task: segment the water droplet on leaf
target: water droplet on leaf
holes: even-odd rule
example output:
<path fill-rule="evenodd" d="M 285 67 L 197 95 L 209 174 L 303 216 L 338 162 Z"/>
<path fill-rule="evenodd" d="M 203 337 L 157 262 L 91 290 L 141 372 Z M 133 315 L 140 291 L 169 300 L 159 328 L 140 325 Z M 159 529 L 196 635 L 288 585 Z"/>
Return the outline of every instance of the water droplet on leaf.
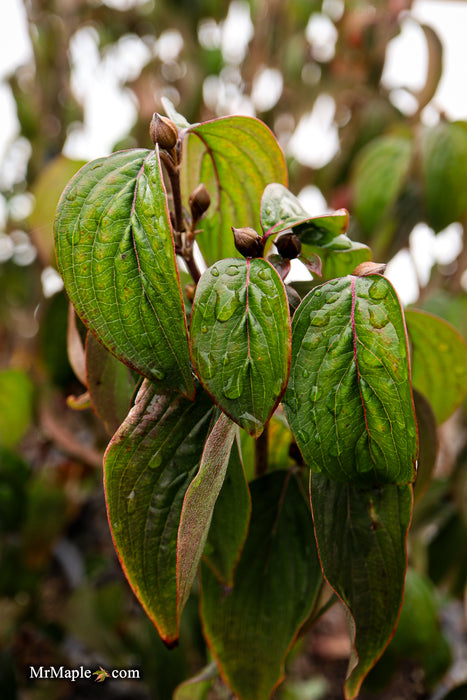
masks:
<path fill-rule="evenodd" d="M 383 279 L 385 278 L 381 278 L 374 281 L 369 289 L 369 294 L 373 300 L 379 301 L 385 298 L 388 290 L 387 286 L 387 282 Z"/>
<path fill-rule="evenodd" d="M 315 401 L 321 396 L 322 392 L 321 388 L 320 387 L 315 385 L 316 386 L 312 386 L 310 390 L 309 395 L 310 400 Z"/>
<path fill-rule="evenodd" d="M 317 313 L 310 318 L 310 324 L 314 326 L 322 327 L 328 324 L 329 322 L 329 315 L 327 312 L 319 311 Z"/>
<path fill-rule="evenodd" d="M 296 436 L 298 441 L 304 443 L 308 442 L 309 438 L 309 436 L 307 432 L 303 430 L 299 430 Z"/>
<path fill-rule="evenodd" d="M 212 267 L 210 271 L 211 273 L 214 277 L 218 277 L 219 276 L 219 272 L 217 268 L 218 267 L 214 267 L 216 266 Z"/>
<path fill-rule="evenodd" d="M 156 380 L 161 381 L 165 378 L 166 375 L 164 370 L 160 369 L 153 369 L 152 372 L 152 374 Z"/>
<path fill-rule="evenodd" d="M 389 320 L 386 314 L 382 310 L 377 307 L 370 307 L 369 310 L 370 323 L 373 328 L 380 329 L 384 327 L 388 324 Z"/>
<path fill-rule="evenodd" d="M 232 276 L 236 276 L 238 273 L 238 267 L 234 265 L 231 265 L 227 268 L 226 273 L 227 275 Z"/>
<path fill-rule="evenodd" d="M 239 299 L 236 292 L 225 287 L 217 292 L 216 317 L 219 322 L 224 322 L 230 319 L 239 305 Z"/>

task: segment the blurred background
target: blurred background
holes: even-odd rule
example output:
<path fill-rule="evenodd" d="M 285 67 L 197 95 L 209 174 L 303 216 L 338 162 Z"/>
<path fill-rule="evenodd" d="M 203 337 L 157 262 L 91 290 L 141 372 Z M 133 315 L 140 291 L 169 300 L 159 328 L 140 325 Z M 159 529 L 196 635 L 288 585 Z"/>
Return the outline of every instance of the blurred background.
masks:
<path fill-rule="evenodd" d="M 180 648 L 167 652 L 122 577 L 108 531 L 102 485 L 101 458 L 110 434 L 90 410 L 72 411 L 70 398 L 84 393 L 67 359 L 67 302 L 54 260 L 52 227 L 56 204 L 66 182 L 84 162 L 122 148 L 151 147 L 148 127 L 153 111 L 163 111 L 161 99 L 166 96 L 191 123 L 233 113 L 257 116 L 272 128 L 287 156 L 291 189 L 314 215 L 345 206 L 351 213 L 350 237 L 370 244 L 376 260 L 389 263 L 388 273 L 404 303 L 438 313 L 467 338 L 467 43 L 467 3 L 462 1 L 252 0 L 6 0 L 0 6 L 0 692 L 1 698 L 96 698 L 96 686 L 28 680 L 28 665 L 141 667 L 143 681 L 117 681 L 99 686 L 99 698 L 171 698 L 176 686 L 204 665 L 208 657 L 199 626 L 195 590 L 183 620 Z M 463 601 L 467 578 L 467 472 L 465 412 L 462 408 L 438 430 L 439 454 L 433 483 L 413 524 L 412 555 L 425 576 L 423 585 L 445 629 L 452 654 L 432 669 L 420 653 L 406 670 L 400 697 L 427 698 L 448 671 L 445 688 L 467 679 Z M 289 661 L 294 684 L 278 692 L 278 698 L 341 698 L 330 679 L 337 674 L 339 689 L 345 673 L 346 631 L 332 630 L 336 644 L 323 652 L 315 638 L 302 644 L 298 657 Z M 231 697 L 220 685 L 211 698 Z"/>

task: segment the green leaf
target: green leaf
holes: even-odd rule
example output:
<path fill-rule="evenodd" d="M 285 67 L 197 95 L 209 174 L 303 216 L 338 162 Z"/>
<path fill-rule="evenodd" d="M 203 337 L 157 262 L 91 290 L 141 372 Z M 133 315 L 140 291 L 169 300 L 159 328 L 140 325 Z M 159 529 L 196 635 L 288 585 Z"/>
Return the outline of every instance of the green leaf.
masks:
<path fill-rule="evenodd" d="M 422 394 L 414 389 L 413 393 L 419 440 L 419 451 L 417 469 L 417 477 L 414 486 L 414 494 L 415 502 L 417 502 L 427 489 L 431 481 L 436 461 L 438 449 L 438 440 L 436 420 L 432 409 L 429 403 Z"/>
<path fill-rule="evenodd" d="M 357 697 L 363 679 L 382 653 L 390 640 L 396 626 L 402 601 L 406 566 L 406 540 L 412 508 L 412 485 L 387 484 L 361 488 L 351 483 L 344 484 L 328 479 L 322 475 L 311 474 L 310 491 L 316 538 L 324 576 L 350 612 L 349 620 L 353 645 L 345 688 L 346 699 Z"/>
<path fill-rule="evenodd" d="M 330 214 L 312 218 L 301 204 L 300 200 L 282 185 L 274 183 L 266 187 L 261 204 L 261 223 L 264 231 L 271 235 L 287 229 L 292 229 L 305 247 L 304 258 L 316 256 L 321 260 L 321 271 L 318 275 L 326 279 L 330 279 L 351 273 L 358 264 L 371 259 L 371 251 L 366 245 L 353 241 L 345 235 L 349 221 L 349 214 L 344 208 Z"/>
<path fill-rule="evenodd" d="M 85 347 L 87 385 L 93 410 L 103 421 L 109 434 L 113 435 L 128 414 L 131 400 L 135 392 L 135 381 L 129 368 L 114 357 L 100 344 L 92 334 L 88 333 Z"/>
<path fill-rule="evenodd" d="M 173 695 L 173 700 L 205 700 L 214 680 L 218 678 L 218 673 L 216 664 L 212 662 L 193 677 L 177 686 Z"/>
<path fill-rule="evenodd" d="M 154 381 L 163 381 L 163 385 L 192 397 L 194 389 L 189 359 L 185 316 L 177 269 L 166 195 L 157 151 L 131 150 L 116 153 L 89 163 L 81 169 L 64 190 L 58 206 L 55 227 L 57 258 L 68 294 L 79 316 L 109 351 L 139 373 Z"/>
<path fill-rule="evenodd" d="M 218 262 L 204 273 L 199 282 L 193 304 L 191 323 L 191 354 L 194 368 L 204 387 L 224 412 L 251 434 L 259 435 L 275 409 L 287 385 L 290 357 L 290 326 L 288 306 L 284 286 L 278 274 L 265 259 L 227 259 Z"/>
<path fill-rule="evenodd" d="M 38 250 L 42 265 L 50 264 L 54 257 L 53 252 L 54 245 L 53 224 L 55 210 L 62 191 L 70 179 L 86 162 L 71 160 L 62 155 L 58 155 L 46 164 L 41 170 L 31 189 L 35 201 L 34 208 L 28 219 L 33 240 Z"/>
<path fill-rule="evenodd" d="M 460 334 L 447 322 L 427 312 L 410 309 L 405 314 L 408 332 L 412 348 L 412 378 L 413 386 L 429 400 L 438 423 L 445 421 L 461 403 L 467 392 L 467 345 Z"/>
<path fill-rule="evenodd" d="M 373 233 L 375 229 L 389 213 L 402 190 L 409 173 L 412 157 L 413 147 L 411 139 L 399 136 L 387 135 L 373 140 L 362 150 L 357 160 L 352 177 L 353 195 L 353 212 L 356 216 L 364 232 L 369 235 Z"/>
<path fill-rule="evenodd" d="M 377 274 L 364 277 L 348 277 L 332 281 L 313 289 L 305 298 L 295 314 L 292 325 L 292 360 L 289 384 L 283 402 L 289 422 L 305 461 L 314 472 L 322 472 L 331 479 L 361 483 L 408 483 L 414 479 L 417 453 L 417 434 L 411 390 L 406 334 L 402 311 L 396 293 L 387 279 Z"/>
<path fill-rule="evenodd" d="M 324 280 L 329 280 L 345 276 L 352 273 L 357 266 L 363 262 L 371 260 L 372 256 L 371 250 L 365 245 L 361 243 L 353 241 L 345 235 L 340 235 L 332 240 L 327 244 L 320 247 L 306 245 L 304 251 L 306 257 L 313 255 L 319 256 L 321 263 L 321 278 Z"/>
<path fill-rule="evenodd" d="M 310 511 L 296 479 L 291 473 L 277 471 L 258 479 L 251 483 L 252 511 L 249 533 L 234 578 L 233 589 L 227 591 L 207 565 L 202 562 L 202 615 L 205 635 L 223 676 L 239 700 L 266 700 L 282 679 L 284 658 L 295 640 L 298 630 L 310 612 L 319 592 L 322 581 L 314 538 Z"/>
<path fill-rule="evenodd" d="M 251 499 L 240 456 L 239 438 L 233 444 L 225 479 L 215 505 L 211 524 L 205 548 L 203 554 L 203 558 L 209 565 L 221 582 L 229 586 L 233 585 L 233 576 L 247 535 L 251 511 Z"/>
<path fill-rule="evenodd" d="M 206 215 L 197 226 L 202 232 L 198 239 L 208 266 L 220 258 L 239 255 L 235 248 L 231 228 L 248 226 L 260 230 L 259 212 L 262 194 L 267 184 L 271 182 L 287 184 L 287 171 L 284 156 L 275 138 L 266 125 L 254 118 L 243 116 L 232 116 L 217 119 L 194 126 L 189 131 L 184 141 L 185 149 L 182 168 L 182 187 L 186 201 L 199 182 L 204 183 L 211 197 L 211 204 Z"/>
<path fill-rule="evenodd" d="M 450 123 L 443 120 L 434 127 L 425 128 L 422 133 L 421 147 L 422 151 L 422 172 L 424 188 L 424 197 L 428 223 L 436 232 L 442 230 L 452 222 L 464 220 L 467 213 L 467 200 L 465 188 L 465 183 L 467 179 L 467 133 L 466 122 Z"/>
<path fill-rule="evenodd" d="M 111 441 L 104 460 L 104 479 L 109 521 L 116 549 L 126 575 L 135 594 L 167 645 L 176 643 L 181 610 L 178 599 L 176 569 L 178 528 L 185 494 L 199 467 L 213 412 L 212 403 L 204 392 L 198 390 L 194 403 L 180 395 L 160 391 L 155 385 L 146 380 L 139 391 L 134 407 Z"/>
<path fill-rule="evenodd" d="M 277 183 L 272 183 L 265 188 L 261 202 L 261 210 L 260 214 L 262 230 L 272 235 L 289 228 L 293 230 L 303 243 L 322 246 L 344 233 L 347 229 L 349 221 L 349 214 L 344 208 L 331 214 L 312 218 L 302 205 L 299 199 L 292 194 L 286 187 Z"/>
<path fill-rule="evenodd" d="M 31 380 L 26 373 L 18 369 L 5 369 L 0 371 L 0 446 L 7 448 L 13 448 L 24 435 L 32 422 L 33 414 L 33 400 L 34 388 Z"/>
<path fill-rule="evenodd" d="M 177 547 L 177 579 L 178 605 L 179 609 L 183 609 L 190 592 L 206 542 L 216 501 L 223 484 L 237 427 L 225 414 L 221 414 L 206 441 L 198 473 L 191 483 L 185 495 L 182 508 L 178 532 Z"/>

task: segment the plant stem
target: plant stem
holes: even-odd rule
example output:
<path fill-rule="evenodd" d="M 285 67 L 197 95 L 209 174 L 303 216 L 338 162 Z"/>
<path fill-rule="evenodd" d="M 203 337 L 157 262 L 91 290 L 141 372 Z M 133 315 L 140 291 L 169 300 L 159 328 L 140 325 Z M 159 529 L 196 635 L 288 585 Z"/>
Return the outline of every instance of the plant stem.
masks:
<path fill-rule="evenodd" d="M 194 259 L 192 245 L 188 250 L 184 250 L 182 234 L 185 230 L 180 181 L 180 164 L 176 163 L 170 154 L 165 151 L 161 151 L 160 156 L 169 178 L 171 187 L 173 204 L 174 224 L 174 233 L 175 245 L 177 253 L 181 254 L 186 264 L 195 284 L 197 284 L 201 276 L 201 273 Z"/>
<path fill-rule="evenodd" d="M 267 473 L 268 467 L 268 443 L 269 425 L 267 425 L 259 437 L 255 440 L 255 476 L 258 477 Z"/>

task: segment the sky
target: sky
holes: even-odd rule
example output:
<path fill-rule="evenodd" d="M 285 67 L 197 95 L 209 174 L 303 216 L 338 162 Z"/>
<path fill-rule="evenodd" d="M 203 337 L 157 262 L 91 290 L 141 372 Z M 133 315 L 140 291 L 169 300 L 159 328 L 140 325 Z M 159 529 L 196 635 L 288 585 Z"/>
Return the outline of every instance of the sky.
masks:
<path fill-rule="evenodd" d="M 85 107 L 85 126 L 70 135 L 65 147 L 65 154 L 73 158 L 91 159 L 111 152 L 114 143 L 126 133 L 136 117 L 136 105 L 131 92 L 122 88 L 122 82 L 138 74 L 151 52 L 179 52 L 181 36 L 175 31 L 154 38 L 153 46 L 145 45 L 135 37 L 121 41 L 105 59 L 100 58 L 93 32 L 89 29 L 80 31 L 72 43 L 73 88 Z M 0 182 L 5 186 L 21 179 L 28 156 L 28 144 L 17 140 L 16 108 L 10 89 L 5 80 L 16 68 L 29 61 L 31 50 L 22 0 L 2 0 L 0 4 Z M 433 27 L 441 39 L 444 51 L 444 67 L 443 76 L 433 102 L 452 119 L 467 119 L 467 90 L 458 88 L 467 84 L 467 43 L 464 36 L 467 23 L 467 3 L 447 0 L 415 0 L 411 14 L 417 19 Z M 434 261 L 448 261 L 456 256 L 461 246 L 461 226 L 452 225 L 446 232 L 435 237 L 428 227 L 420 224 L 411 236 L 410 244 L 420 262 L 419 269 L 415 270 L 410 255 L 404 250 L 390 264 L 387 272 L 405 303 L 413 301 L 418 294 L 417 277 L 423 281 Z M 422 87 L 426 73 L 427 55 L 423 34 L 417 24 L 408 15 L 403 23 L 403 32 L 390 43 L 382 81 L 393 93 L 395 101 L 400 108 L 410 110 L 410 98 L 404 88 L 416 90 Z M 337 132 L 333 124 L 334 108 L 332 99 L 324 94 L 298 125 L 290 144 L 291 153 L 313 167 L 319 167 L 329 161 L 335 153 L 338 145 Z M 238 51 L 240 61 L 251 33 L 251 22 L 246 4 L 238 0 L 232 4 L 221 34 L 206 30 L 206 40 L 218 40 L 225 51 Z M 238 100 L 238 113 L 251 113 L 266 100 L 279 99 L 282 90 L 281 77 L 266 70 L 254 88 L 252 101 Z M 336 30 L 325 15 L 316 15 L 307 28 L 307 37 L 323 37 L 322 50 L 331 52 Z M 312 215 L 320 214 L 325 203 L 319 192 L 308 189 L 302 193 Z M 205 87 L 205 99 L 219 100 L 219 86 L 213 81 Z M 111 7 L 126 6 L 142 0 L 105 0 Z M 436 111 L 429 105 L 422 116 L 429 124 L 435 117 Z M 307 141 L 313 144 L 313 153 L 303 153 L 303 133 L 307 133 Z M 120 114 L 115 132 L 108 125 L 118 121 L 106 118 L 116 111 Z M 294 153 L 294 143 L 302 143 L 300 152 Z M 2 206 L 0 202 L 0 225 L 2 217 Z M 320 151 L 315 145 L 322 144 Z"/>

